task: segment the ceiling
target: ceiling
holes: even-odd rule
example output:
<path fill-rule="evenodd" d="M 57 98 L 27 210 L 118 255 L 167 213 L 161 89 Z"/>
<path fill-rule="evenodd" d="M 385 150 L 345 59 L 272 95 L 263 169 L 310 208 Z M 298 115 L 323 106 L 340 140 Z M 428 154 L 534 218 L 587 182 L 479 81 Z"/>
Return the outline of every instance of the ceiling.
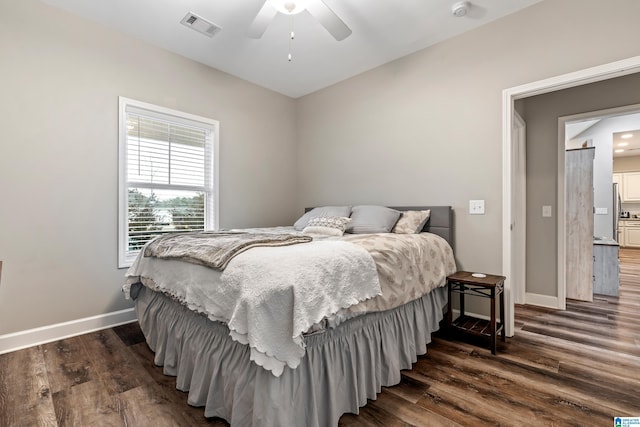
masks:
<path fill-rule="evenodd" d="M 565 123 L 565 135 L 567 148 L 578 148 L 580 144 L 586 143 L 590 129 L 597 125 L 605 127 L 612 136 L 612 154 L 613 158 L 636 156 L 640 156 L 640 112 L 633 112 L 631 113 L 618 115 L 597 117 L 590 119 Z M 618 120 L 625 119 L 621 122 Z"/>
<path fill-rule="evenodd" d="M 632 129 L 613 133 L 613 146 L 614 152 L 613 157 L 640 156 L 640 129 Z M 615 151 L 617 150 L 625 150 L 623 151 Z"/>
<path fill-rule="evenodd" d="M 471 0 L 467 15 L 460 17 L 453 16 L 451 7 L 459 1 L 451 0 L 323 0 L 353 32 L 344 41 L 338 41 L 306 10 L 292 17 L 278 13 L 259 40 L 247 37 L 247 30 L 263 4 L 264 0 L 54 0 L 41 0 L 50 5 L 55 6 L 137 37 L 150 43 L 256 84 L 294 98 L 300 97 L 482 25 L 536 3 L 542 0 Z M 220 31 L 210 38 L 179 23 L 189 11 L 221 27 Z M 295 31 L 295 38 L 292 42 L 289 36 L 292 24 Z M 287 58 L 290 51 L 293 57 L 290 63 Z"/>

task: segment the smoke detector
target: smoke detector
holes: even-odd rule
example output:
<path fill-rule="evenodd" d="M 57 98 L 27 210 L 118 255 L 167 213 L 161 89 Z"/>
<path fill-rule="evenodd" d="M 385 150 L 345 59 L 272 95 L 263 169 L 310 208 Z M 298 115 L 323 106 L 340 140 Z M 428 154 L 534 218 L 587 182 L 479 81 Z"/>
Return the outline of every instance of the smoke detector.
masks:
<path fill-rule="evenodd" d="M 462 2 L 458 2 L 453 5 L 451 10 L 452 14 L 456 17 L 462 17 L 466 15 L 467 14 L 470 7 L 470 3 L 467 1 L 460 1 Z"/>
<path fill-rule="evenodd" d="M 192 29 L 205 35 L 208 37 L 212 37 L 223 28 L 191 12 L 189 12 L 180 22 L 187 27 Z"/>

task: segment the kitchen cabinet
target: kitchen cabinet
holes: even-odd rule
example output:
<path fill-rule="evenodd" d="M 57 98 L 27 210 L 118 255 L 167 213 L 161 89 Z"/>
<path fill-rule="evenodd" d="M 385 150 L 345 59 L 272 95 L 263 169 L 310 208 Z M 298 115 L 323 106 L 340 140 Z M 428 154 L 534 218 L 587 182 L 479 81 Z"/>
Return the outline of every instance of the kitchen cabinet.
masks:
<path fill-rule="evenodd" d="M 614 183 L 618 183 L 619 185 L 619 191 L 622 192 L 622 173 L 613 173 L 612 178 L 612 182 Z"/>
<path fill-rule="evenodd" d="M 593 273 L 593 293 L 598 294 L 614 296 L 618 296 L 619 292 L 619 262 L 618 258 L 619 250 L 618 244 L 614 240 L 606 238 L 607 239 L 594 240 L 593 251 L 593 258 L 594 262 Z"/>
<path fill-rule="evenodd" d="M 618 195 L 620 199 L 621 203 L 624 195 L 623 192 L 623 173 L 613 173 L 612 178 L 612 183 L 616 184 L 617 182 L 618 186 Z"/>
<path fill-rule="evenodd" d="M 620 174 L 622 179 L 621 196 L 623 202 L 640 202 L 640 172 L 625 172 Z"/>
<path fill-rule="evenodd" d="M 625 221 L 624 225 L 623 230 L 624 237 L 623 238 L 624 243 L 623 246 L 627 247 L 631 247 L 640 248 L 640 221 Z"/>
<path fill-rule="evenodd" d="M 624 221 L 619 221 L 618 234 L 618 242 L 620 247 L 622 247 L 626 246 L 624 236 L 625 238 L 625 230 Z"/>

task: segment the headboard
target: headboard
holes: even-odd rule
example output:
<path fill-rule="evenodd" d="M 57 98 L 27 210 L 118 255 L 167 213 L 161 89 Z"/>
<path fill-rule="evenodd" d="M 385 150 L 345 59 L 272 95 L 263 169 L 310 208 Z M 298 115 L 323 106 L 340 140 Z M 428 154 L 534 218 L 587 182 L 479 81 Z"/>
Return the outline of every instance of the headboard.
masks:
<path fill-rule="evenodd" d="M 400 211 L 415 210 L 431 210 L 429 221 L 424 226 L 423 231 L 432 233 L 443 237 L 450 245 L 453 249 L 454 232 L 453 213 L 451 206 L 402 206 L 398 207 L 389 207 Z M 305 208 L 305 212 L 306 212 L 314 208 Z"/>

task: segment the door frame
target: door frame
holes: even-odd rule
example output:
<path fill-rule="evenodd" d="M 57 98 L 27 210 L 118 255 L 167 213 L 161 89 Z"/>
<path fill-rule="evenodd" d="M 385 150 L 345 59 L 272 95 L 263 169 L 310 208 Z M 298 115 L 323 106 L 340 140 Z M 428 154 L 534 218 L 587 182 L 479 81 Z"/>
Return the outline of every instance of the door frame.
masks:
<path fill-rule="evenodd" d="M 517 111 L 514 111 L 512 141 L 512 171 L 511 178 L 514 190 L 512 200 L 512 206 L 513 212 L 510 230 L 513 234 L 512 239 L 513 244 L 512 249 L 512 282 L 526 284 L 526 124 L 524 120 Z M 513 286 L 513 299 L 515 304 L 525 304 L 525 288 L 521 286 Z"/>
<path fill-rule="evenodd" d="M 503 241 L 502 265 L 503 273 L 507 278 L 505 282 L 505 318 L 504 322 L 507 336 L 513 336 L 515 327 L 514 309 L 515 309 L 514 287 L 518 286 L 518 294 L 525 295 L 525 283 L 517 283 L 511 278 L 520 276 L 522 272 L 514 272 L 513 269 L 518 267 L 512 264 L 512 250 L 518 243 L 511 228 L 517 212 L 512 212 L 513 200 L 516 184 L 512 182 L 513 176 L 512 153 L 515 100 L 614 78 L 640 72 L 640 55 L 630 58 L 569 73 L 505 89 L 502 94 L 502 117 L 503 187 L 502 191 L 503 203 L 502 237 Z M 550 298 L 558 308 L 561 301 L 559 295 Z M 558 249 L 564 251 L 564 242 L 558 237 Z M 560 217 L 560 205 L 558 200 L 557 213 Z M 562 280 L 558 276 L 558 283 Z M 564 216 L 564 205 L 562 209 Z"/>

